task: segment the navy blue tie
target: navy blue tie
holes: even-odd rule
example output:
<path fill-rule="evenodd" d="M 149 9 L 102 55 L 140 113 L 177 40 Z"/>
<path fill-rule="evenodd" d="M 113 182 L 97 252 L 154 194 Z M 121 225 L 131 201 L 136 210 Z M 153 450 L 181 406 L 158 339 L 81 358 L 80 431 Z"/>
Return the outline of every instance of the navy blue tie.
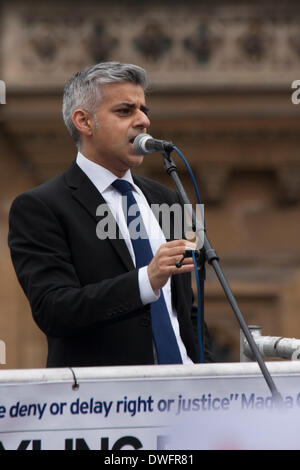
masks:
<path fill-rule="evenodd" d="M 162 290 L 159 299 L 151 304 L 151 313 L 152 329 L 157 356 L 158 364 L 177 364 L 182 363 L 182 361 L 178 345 L 171 323 Z M 140 268 L 149 264 L 153 257 L 153 253 L 151 247 L 143 221 L 136 201 L 132 192 L 130 183 L 124 180 L 118 179 L 112 183 L 113 187 L 119 191 L 122 195 L 127 197 L 125 215 L 136 259 L 136 268 Z M 133 232 L 130 228 L 134 227 L 134 233 L 130 233 Z M 128 210 L 132 207 L 131 211 Z"/>

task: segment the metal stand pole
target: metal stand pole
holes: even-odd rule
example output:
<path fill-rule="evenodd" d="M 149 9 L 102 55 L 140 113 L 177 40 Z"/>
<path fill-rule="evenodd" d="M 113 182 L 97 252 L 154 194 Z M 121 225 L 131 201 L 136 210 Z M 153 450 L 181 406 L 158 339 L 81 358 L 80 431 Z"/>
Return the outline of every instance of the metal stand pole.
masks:
<path fill-rule="evenodd" d="M 225 277 L 220 267 L 218 256 L 208 241 L 205 231 L 203 228 L 199 238 L 203 237 L 203 232 L 204 234 L 203 250 L 209 264 L 213 267 L 220 283 L 244 334 L 250 346 L 253 355 L 259 365 L 264 378 L 271 392 L 274 399 L 278 402 L 282 402 L 282 398 L 276 387 L 274 382 L 266 366 L 241 312 Z M 171 176 L 174 182 L 176 187 L 182 198 L 183 202 L 191 207 L 191 205 L 177 172 L 177 168 L 170 156 L 170 152 L 163 152 L 165 169 L 169 176 Z M 192 223 L 194 227 L 198 226 L 195 213 L 192 210 Z"/>

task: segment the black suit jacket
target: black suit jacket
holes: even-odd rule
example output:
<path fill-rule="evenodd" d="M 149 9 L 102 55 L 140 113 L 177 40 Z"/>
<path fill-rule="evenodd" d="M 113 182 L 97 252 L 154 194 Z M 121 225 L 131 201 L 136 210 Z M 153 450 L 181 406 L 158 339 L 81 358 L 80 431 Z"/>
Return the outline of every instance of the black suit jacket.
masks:
<path fill-rule="evenodd" d="M 17 197 L 12 205 L 9 220 L 9 243 L 13 263 L 20 283 L 30 303 L 34 319 L 48 339 L 48 350 L 47 367 L 57 367 L 150 364 L 154 363 L 150 313 L 150 305 L 142 305 L 139 294 L 138 275 L 123 239 L 99 239 L 96 234 L 96 227 L 99 220 L 96 216 L 97 207 L 105 201 L 95 187 L 74 161 L 70 168 L 63 174 Z M 191 320 L 192 298 L 190 274 L 183 274 L 172 277 L 172 292 L 174 304 L 177 310 L 181 336 L 191 359 L 196 363 L 199 358 L 196 337 Z M 177 193 L 149 179 L 134 177 L 136 184 L 141 188 L 149 203 L 166 203 L 171 205 L 179 201 Z"/>

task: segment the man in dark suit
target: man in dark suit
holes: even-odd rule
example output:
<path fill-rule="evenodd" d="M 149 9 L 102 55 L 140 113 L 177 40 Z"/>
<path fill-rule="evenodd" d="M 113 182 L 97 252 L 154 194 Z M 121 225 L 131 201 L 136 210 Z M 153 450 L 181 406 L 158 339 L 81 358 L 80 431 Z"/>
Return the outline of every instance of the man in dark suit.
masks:
<path fill-rule="evenodd" d="M 195 249 L 195 245 L 183 238 L 172 240 L 175 227 L 171 226 L 170 233 L 165 237 L 150 208 L 151 204 L 180 204 L 177 193 L 149 179 L 132 176 L 131 171 L 142 163 L 143 157 L 135 153 L 133 141 L 136 136 L 146 131 L 150 124 L 145 99 L 147 80 L 144 70 L 133 65 L 110 62 L 95 65 L 73 75 L 65 87 L 63 106 L 64 120 L 78 148 L 77 158 L 65 173 L 17 197 L 13 203 L 10 213 L 9 243 L 13 262 L 20 283 L 30 302 L 34 319 L 48 338 L 48 367 L 94 366 L 166 363 L 190 363 L 199 361 L 199 351 L 191 317 L 193 295 L 189 273 L 195 268 L 191 258 L 185 258 L 181 268 L 175 266 L 187 249 Z M 138 261 L 146 245 L 138 252 L 130 232 L 126 213 L 121 209 L 124 195 L 115 185 L 115 180 L 124 180 L 138 206 L 146 232 L 155 231 L 155 236 L 147 235 L 147 244 L 152 251 L 151 259 L 144 265 Z M 154 332 L 154 323 L 158 321 L 158 330 L 164 330 L 159 325 L 162 309 L 154 321 L 152 310 L 160 301 L 164 302 L 164 315 L 175 339 L 179 360 L 160 360 L 158 344 Z M 106 237 L 103 222 L 108 213 L 110 222 L 117 220 L 115 233 L 111 222 L 110 233 Z M 163 339 L 164 347 L 168 348 L 167 341 Z"/>

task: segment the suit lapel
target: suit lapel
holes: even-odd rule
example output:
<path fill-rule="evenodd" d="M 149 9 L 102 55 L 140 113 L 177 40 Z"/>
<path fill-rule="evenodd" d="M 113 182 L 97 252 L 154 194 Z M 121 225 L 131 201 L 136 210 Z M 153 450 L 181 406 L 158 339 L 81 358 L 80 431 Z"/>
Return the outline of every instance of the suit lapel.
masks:
<path fill-rule="evenodd" d="M 103 197 L 85 174 L 78 166 L 75 161 L 74 161 L 69 169 L 65 172 L 65 179 L 67 184 L 72 190 L 72 196 L 80 205 L 84 207 L 94 220 L 96 224 L 105 216 L 96 216 L 98 206 L 106 203 Z M 110 242 L 128 270 L 134 269 L 134 265 L 126 244 L 124 240 L 118 236 L 115 238 L 108 238 Z M 111 212 L 110 214 L 113 219 L 113 216 Z M 96 226 L 95 228 L 95 235 L 96 233 Z"/>
<path fill-rule="evenodd" d="M 73 197 L 90 215 L 94 219 L 96 224 L 105 216 L 96 216 L 97 209 L 100 204 L 106 204 L 105 200 L 96 188 L 85 174 L 74 161 L 65 173 L 65 180 L 67 185 L 71 188 Z M 133 176 L 134 181 L 140 188 L 144 194 L 150 206 L 153 204 L 162 204 L 162 195 L 160 191 L 148 181 L 135 176 Z M 115 238 L 108 238 L 113 247 L 127 269 L 130 270 L 134 269 L 134 265 L 130 253 L 124 240 L 118 236 Z M 167 241 L 174 239 L 169 235 L 173 233 L 173 222 L 171 218 L 171 228 L 170 233 L 164 233 Z M 158 222 L 163 230 L 163 225 L 159 219 Z"/>

